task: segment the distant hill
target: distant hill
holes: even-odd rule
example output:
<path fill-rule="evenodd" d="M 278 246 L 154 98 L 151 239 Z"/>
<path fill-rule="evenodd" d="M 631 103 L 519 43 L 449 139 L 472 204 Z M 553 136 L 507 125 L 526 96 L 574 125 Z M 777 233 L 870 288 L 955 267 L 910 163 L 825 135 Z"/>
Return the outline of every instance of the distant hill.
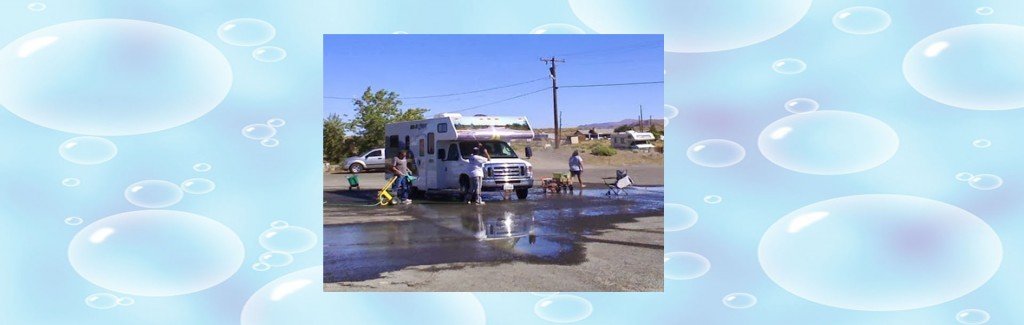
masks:
<path fill-rule="evenodd" d="M 637 125 L 637 119 L 625 119 L 617 122 L 609 122 L 595 123 L 580 125 L 576 128 L 580 129 L 601 128 L 614 128 L 623 125 Z M 649 122 L 652 122 L 658 126 L 664 126 L 664 121 L 661 119 L 653 119 Z M 650 123 L 646 120 L 645 119 L 644 124 Z"/>

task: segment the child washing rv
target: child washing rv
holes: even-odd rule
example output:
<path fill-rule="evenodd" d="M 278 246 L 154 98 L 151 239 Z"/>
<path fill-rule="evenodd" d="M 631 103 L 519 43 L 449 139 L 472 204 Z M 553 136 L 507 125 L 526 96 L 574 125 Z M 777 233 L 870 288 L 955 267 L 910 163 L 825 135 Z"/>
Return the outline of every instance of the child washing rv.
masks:
<path fill-rule="evenodd" d="M 400 202 L 404 204 L 411 204 L 412 202 L 409 198 L 410 187 L 409 176 L 412 176 L 408 164 L 407 150 L 400 150 L 398 154 L 388 163 L 388 169 L 397 179 L 394 183 L 393 188 Z"/>

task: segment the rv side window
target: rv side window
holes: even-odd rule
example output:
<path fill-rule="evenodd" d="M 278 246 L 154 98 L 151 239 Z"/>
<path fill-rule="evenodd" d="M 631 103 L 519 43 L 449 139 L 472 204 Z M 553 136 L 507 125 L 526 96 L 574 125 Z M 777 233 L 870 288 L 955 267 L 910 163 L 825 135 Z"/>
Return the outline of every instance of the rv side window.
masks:
<path fill-rule="evenodd" d="M 399 148 L 399 136 L 397 135 L 393 135 L 389 137 L 388 142 L 388 147 L 391 148 Z"/>
<path fill-rule="evenodd" d="M 425 146 L 425 140 L 421 138 L 419 140 L 419 156 L 425 156 L 424 152 Z"/>
<path fill-rule="evenodd" d="M 432 133 L 428 133 L 427 140 L 427 148 L 428 154 L 433 155 L 435 151 L 435 133 L 431 132 Z"/>
<path fill-rule="evenodd" d="M 446 160 L 451 161 L 456 161 L 460 160 L 459 157 L 459 153 L 457 144 L 452 143 L 449 147 Z"/>
<path fill-rule="evenodd" d="M 445 123 L 438 123 L 437 126 L 437 133 L 446 133 L 447 131 L 447 124 Z"/>

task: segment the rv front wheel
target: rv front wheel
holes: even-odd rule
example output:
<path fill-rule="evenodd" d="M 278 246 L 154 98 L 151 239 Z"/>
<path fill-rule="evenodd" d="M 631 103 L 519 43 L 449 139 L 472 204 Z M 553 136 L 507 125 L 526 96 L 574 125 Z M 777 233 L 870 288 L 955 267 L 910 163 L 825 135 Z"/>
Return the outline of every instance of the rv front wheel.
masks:
<path fill-rule="evenodd" d="M 516 189 L 516 194 L 518 199 L 523 200 L 524 200 L 527 198 L 528 194 L 528 190 L 527 188 L 524 188 L 520 189 Z"/>

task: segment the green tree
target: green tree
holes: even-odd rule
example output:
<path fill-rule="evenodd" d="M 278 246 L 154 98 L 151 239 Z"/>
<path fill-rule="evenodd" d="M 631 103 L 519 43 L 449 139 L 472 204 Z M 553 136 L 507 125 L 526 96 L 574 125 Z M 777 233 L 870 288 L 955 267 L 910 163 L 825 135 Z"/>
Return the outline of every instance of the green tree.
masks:
<path fill-rule="evenodd" d="M 390 123 L 401 121 L 416 120 L 423 119 L 426 109 L 421 108 L 401 109 L 402 103 L 397 93 L 381 89 L 373 92 L 371 87 L 367 87 L 360 99 L 354 99 L 355 113 L 353 119 L 346 124 L 346 130 L 350 131 L 358 141 L 354 142 L 357 150 L 361 152 L 374 148 L 385 147 L 385 126 Z"/>
<path fill-rule="evenodd" d="M 346 157 L 348 153 L 345 135 L 345 124 L 339 115 L 333 114 L 323 120 L 323 153 L 325 160 L 334 164 L 341 163 Z"/>
<path fill-rule="evenodd" d="M 634 128 L 630 125 L 620 125 L 614 129 L 614 132 L 623 132 L 628 131 L 633 129 Z"/>
<path fill-rule="evenodd" d="M 652 123 L 652 124 L 649 128 L 648 132 L 652 133 L 655 137 L 655 139 L 660 139 L 660 137 L 664 132 L 660 130 Z"/>

